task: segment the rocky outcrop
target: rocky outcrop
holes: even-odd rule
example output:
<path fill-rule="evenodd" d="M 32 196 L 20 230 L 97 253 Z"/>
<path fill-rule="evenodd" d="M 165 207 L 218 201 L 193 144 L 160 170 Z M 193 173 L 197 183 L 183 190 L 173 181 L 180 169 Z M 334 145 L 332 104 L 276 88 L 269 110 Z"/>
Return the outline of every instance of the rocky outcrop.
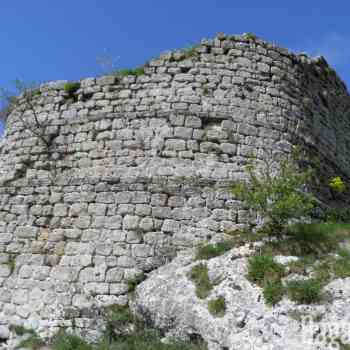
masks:
<path fill-rule="evenodd" d="M 171 263 L 151 273 L 148 279 L 137 288 L 135 300 L 133 306 L 138 315 L 163 331 L 165 338 L 195 339 L 202 338 L 208 343 L 209 350 L 295 350 L 299 349 L 307 350 L 339 348 L 339 342 L 348 343 L 349 325 L 350 279 L 335 280 L 326 287 L 324 292 L 327 296 L 327 301 L 317 305 L 298 305 L 286 298 L 273 307 L 265 306 L 262 289 L 247 281 L 247 256 L 251 251 L 246 247 L 234 249 L 222 256 L 206 261 L 194 261 L 192 251 L 183 253 Z M 202 263 L 207 264 L 210 280 L 216 285 L 205 299 L 197 298 L 195 285 L 189 277 L 192 267 Z M 226 308 L 224 314 L 217 316 L 211 314 L 208 309 L 208 302 L 219 297 L 225 298 Z M 280 261 L 288 262 L 293 259 L 284 258 Z"/>

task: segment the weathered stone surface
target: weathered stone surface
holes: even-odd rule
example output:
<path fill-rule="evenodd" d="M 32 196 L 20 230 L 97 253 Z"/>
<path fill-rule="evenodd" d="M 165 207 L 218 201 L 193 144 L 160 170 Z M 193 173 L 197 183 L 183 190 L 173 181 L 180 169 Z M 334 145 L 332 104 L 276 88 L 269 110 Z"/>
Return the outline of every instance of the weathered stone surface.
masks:
<path fill-rule="evenodd" d="M 40 87 L 41 96 L 35 96 L 32 102 L 42 124 L 33 134 L 20 120 L 26 117 L 29 124 L 33 121 L 33 112 L 21 98 L 7 119 L 5 138 L 0 147 L 0 324 L 5 326 L 13 322 L 30 327 L 34 325 L 42 335 L 50 335 L 60 327 L 74 322 L 92 334 L 98 335 L 100 324 L 90 316 L 80 317 L 88 305 L 94 310 L 108 303 L 125 302 L 128 271 L 148 272 L 169 260 L 178 250 L 196 245 L 212 237 L 220 237 L 227 230 L 243 227 L 254 220 L 254 216 L 235 199 L 228 189 L 230 182 L 243 178 L 243 167 L 253 152 L 260 157 L 264 147 L 288 155 L 297 140 L 307 149 L 317 149 L 325 176 L 339 175 L 348 180 L 350 173 L 350 154 L 349 96 L 345 86 L 323 59 L 313 59 L 295 55 L 261 40 L 250 41 L 243 36 L 221 37 L 204 41 L 193 56 L 186 59 L 182 51 L 168 55 L 145 66 L 145 75 L 120 78 L 113 76 L 84 79 L 73 97 L 68 97 L 62 81 L 45 84 Z M 37 132 L 52 143 L 47 148 Z M 30 293 L 36 286 L 44 293 Z"/>
<path fill-rule="evenodd" d="M 139 285 L 136 290 L 136 298 L 132 305 L 135 312 L 142 318 L 146 319 L 165 332 L 165 338 L 191 339 L 202 338 L 208 343 L 209 350 L 235 349 L 300 350 L 328 349 L 328 345 L 337 346 L 337 339 L 345 336 L 347 331 L 342 332 L 343 327 L 348 327 L 349 318 L 350 284 L 350 279 L 336 280 L 330 283 L 325 289 L 325 293 L 329 294 L 326 302 L 318 305 L 297 305 L 286 297 L 272 308 L 265 305 L 262 293 L 262 289 L 252 284 L 246 279 L 248 247 L 234 249 L 222 256 L 208 261 L 193 261 L 193 251 L 184 252 L 171 263 L 152 272 L 146 281 Z M 192 267 L 201 263 L 207 264 L 210 279 L 214 287 L 206 299 L 199 299 L 196 295 L 195 286 L 189 277 Z M 224 297 L 226 308 L 223 316 L 212 315 L 208 309 L 208 302 L 219 297 Z M 323 340 L 318 341 L 317 335 L 324 336 Z M 329 344 L 325 340 L 328 336 L 330 340 Z"/>

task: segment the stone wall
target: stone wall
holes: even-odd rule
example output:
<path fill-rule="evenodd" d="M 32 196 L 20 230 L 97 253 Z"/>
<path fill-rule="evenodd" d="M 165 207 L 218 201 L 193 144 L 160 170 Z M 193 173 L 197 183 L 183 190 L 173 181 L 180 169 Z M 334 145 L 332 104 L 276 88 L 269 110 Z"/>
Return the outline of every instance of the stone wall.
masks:
<path fill-rule="evenodd" d="M 74 327 L 78 333 L 87 333 L 91 340 L 98 336 L 101 325 L 98 315 L 103 306 L 127 302 L 128 280 L 141 272 L 148 272 L 165 263 L 180 249 L 193 246 L 204 240 L 217 239 L 226 231 L 242 227 L 253 220 L 249 211 L 230 195 L 228 184 L 244 176 L 243 166 L 252 152 L 261 157 L 263 148 L 289 153 L 291 144 L 299 143 L 315 151 L 327 169 L 346 178 L 350 177 L 350 116 L 349 111 L 350 99 L 345 86 L 322 58 L 314 59 L 294 54 L 248 35 L 228 37 L 219 34 L 214 40 L 205 40 L 195 49 L 166 53 L 146 64 L 143 76 L 107 76 L 82 80 L 78 91 L 69 94 L 64 88 L 64 80 L 42 85 L 29 105 L 23 95 L 8 118 L 0 155 L 0 327 L 17 324 L 36 329 L 42 336 L 51 336 L 61 327 Z"/>

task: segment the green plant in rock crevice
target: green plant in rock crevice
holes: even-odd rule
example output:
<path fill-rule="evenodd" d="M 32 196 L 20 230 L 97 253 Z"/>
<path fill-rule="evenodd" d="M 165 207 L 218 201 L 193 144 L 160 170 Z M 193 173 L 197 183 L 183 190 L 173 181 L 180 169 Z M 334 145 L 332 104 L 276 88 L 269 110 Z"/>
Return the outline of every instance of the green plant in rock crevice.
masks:
<path fill-rule="evenodd" d="M 108 341 L 110 343 L 118 337 L 123 331 L 127 325 L 132 323 L 136 320 L 130 310 L 128 305 L 113 305 L 105 309 L 106 318 L 106 322 L 105 337 Z"/>
<path fill-rule="evenodd" d="M 193 266 L 190 272 L 190 279 L 195 283 L 196 287 L 196 293 L 199 298 L 203 299 L 207 297 L 210 293 L 213 287 L 213 285 L 209 279 L 208 270 L 207 266 L 204 264 L 199 264 L 194 266 Z"/>
<path fill-rule="evenodd" d="M 310 304 L 315 303 L 320 301 L 322 296 L 321 292 L 322 290 L 322 286 L 320 282 L 316 279 L 308 279 L 304 280 L 295 280 L 287 282 L 286 289 L 287 294 L 291 300 L 301 304 Z"/>
<path fill-rule="evenodd" d="M 127 280 L 128 290 L 129 292 L 133 292 L 139 284 L 143 282 L 146 278 L 146 275 L 142 272 L 138 274 Z"/>
<path fill-rule="evenodd" d="M 78 90 L 79 90 L 81 85 L 80 82 L 69 82 L 64 85 L 64 91 L 67 93 L 68 97 L 68 98 L 72 98 L 72 99 L 76 100 L 76 96 L 75 95 Z"/>
<path fill-rule="evenodd" d="M 81 338 L 79 336 L 67 333 L 66 331 L 62 329 L 56 335 L 53 339 L 51 346 L 53 350 L 93 350 L 93 346 L 89 344 Z"/>
<path fill-rule="evenodd" d="M 284 287 L 281 281 L 282 280 L 273 280 L 271 281 L 266 281 L 264 285 L 263 292 L 264 299 L 266 303 L 267 304 L 272 306 L 276 304 L 280 301 L 281 301 L 285 292 Z"/>
<path fill-rule="evenodd" d="M 16 254 L 10 254 L 8 262 L 6 263 L 9 267 L 12 275 L 12 273 L 13 273 L 16 267 Z"/>
<path fill-rule="evenodd" d="M 265 282 L 278 281 L 285 275 L 285 267 L 282 265 L 275 262 L 272 256 L 261 255 L 257 255 L 250 258 L 249 260 L 248 273 L 247 278 L 252 282 L 262 287 L 264 286 Z"/>
<path fill-rule="evenodd" d="M 136 68 L 130 68 L 120 69 L 113 72 L 113 76 L 114 75 L 118 77 L 135 76 L 137 77 L 145 74 L 145 68 L 143 67 L 138 67 Z"/>
<path fill-rule="evenodd" d="M 199 260 L 203 259 L 207 260 L 221 255 L 225 253 L 234 247 L 235 244 L 233 240 L 226 240 L 224 241 L 219 242 L 212 244 L 208 244 L 201 246 L 197 248 L 196 259 Z"/>
<path fill-rule="evenodd" d="M 220 317 L 224 316 L 226 308 L 226 305 L 225 298 L 221 296 L 217 298 L 209 301 L 208 304 L 208 309 L 209 311 L 213 316 Z"/>

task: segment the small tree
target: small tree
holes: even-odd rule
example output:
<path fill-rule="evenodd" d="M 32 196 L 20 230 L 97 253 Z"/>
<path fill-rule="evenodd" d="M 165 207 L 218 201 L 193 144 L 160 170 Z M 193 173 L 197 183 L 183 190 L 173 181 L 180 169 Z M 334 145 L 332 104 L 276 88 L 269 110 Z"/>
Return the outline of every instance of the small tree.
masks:
<path fill-rule="evenodd" d="M 47 159 L 46 169 L 49 169 L 52 180 L 54 183 L 57 174 L 56 159 L 64 155 L 64 151 L 57 148 L 54 143 L 54 139 L 58 136 L 57 131 L 58 129 L 50 124 L 48 117 L 40 115 L 40 106 L 38 103 L 38 98 L 42 95 L 37 83 L 25 83 L 18 79 L 14 81 L 14 92 L 8 89 L 0 88 L 0 103 L 2 108 L 2 112 L 0 112 L 0 117 L 5 120 L 14 111 L 15 116 L 22 126 L 23 130 L 29 132 L 40 141 L 45 148 L 45 152 L 48 158 Z M 77 85 L 75 84 L 68 84 L 73 88 Z"/>
<path fill-rule="evenodd" d="M 265 152 L 261 167 L 257 168 L 257 161 L 254 157 L 246 167 L 246 172 L 248 176 L 248 182 L 240 182 L 234 185 L 232 189 L 233 194 L 239 199 L 246 203 L 248 207 L 255 211 L 263 217 L 265 221 L 265 228 L 268 233 L 275 235 L 281 234 L 288 223 L 292 219 L 299 219 L 309 215 L 314 206 L 315 200 L 314 196 L 310 193 L 306 191 L 306 185 L 311 179 L 312 174 L 311 170 L 302 171 L 298 167 L 295 155 L 291 161 L 287 159 L 279 160 L 275 154 Z"/>
<path fill-rule="evenodd" d="M 37 83 L 25 83 L 18 79 L 14 81 L 15 92 L 11 92 L 10 90 L 3 88 L 0 89 L 0 99 L 2 106 L 1 118 L 5 120 L 15 107 L 16 103 L 19 101 L 24 105 L 24 110 L 31 112 L 31 118 L 27 118 L 22 112 L 17 115 L 25 129 L 30 131 L 33 135 L 37 137 L 44 143 L 46 147 L 50 147 L 50 140 L 45 134 L 45 129 L 46 125 L 40 120 L 33 101 L 35 97 L 41 95 L 39 88 Z"/>

